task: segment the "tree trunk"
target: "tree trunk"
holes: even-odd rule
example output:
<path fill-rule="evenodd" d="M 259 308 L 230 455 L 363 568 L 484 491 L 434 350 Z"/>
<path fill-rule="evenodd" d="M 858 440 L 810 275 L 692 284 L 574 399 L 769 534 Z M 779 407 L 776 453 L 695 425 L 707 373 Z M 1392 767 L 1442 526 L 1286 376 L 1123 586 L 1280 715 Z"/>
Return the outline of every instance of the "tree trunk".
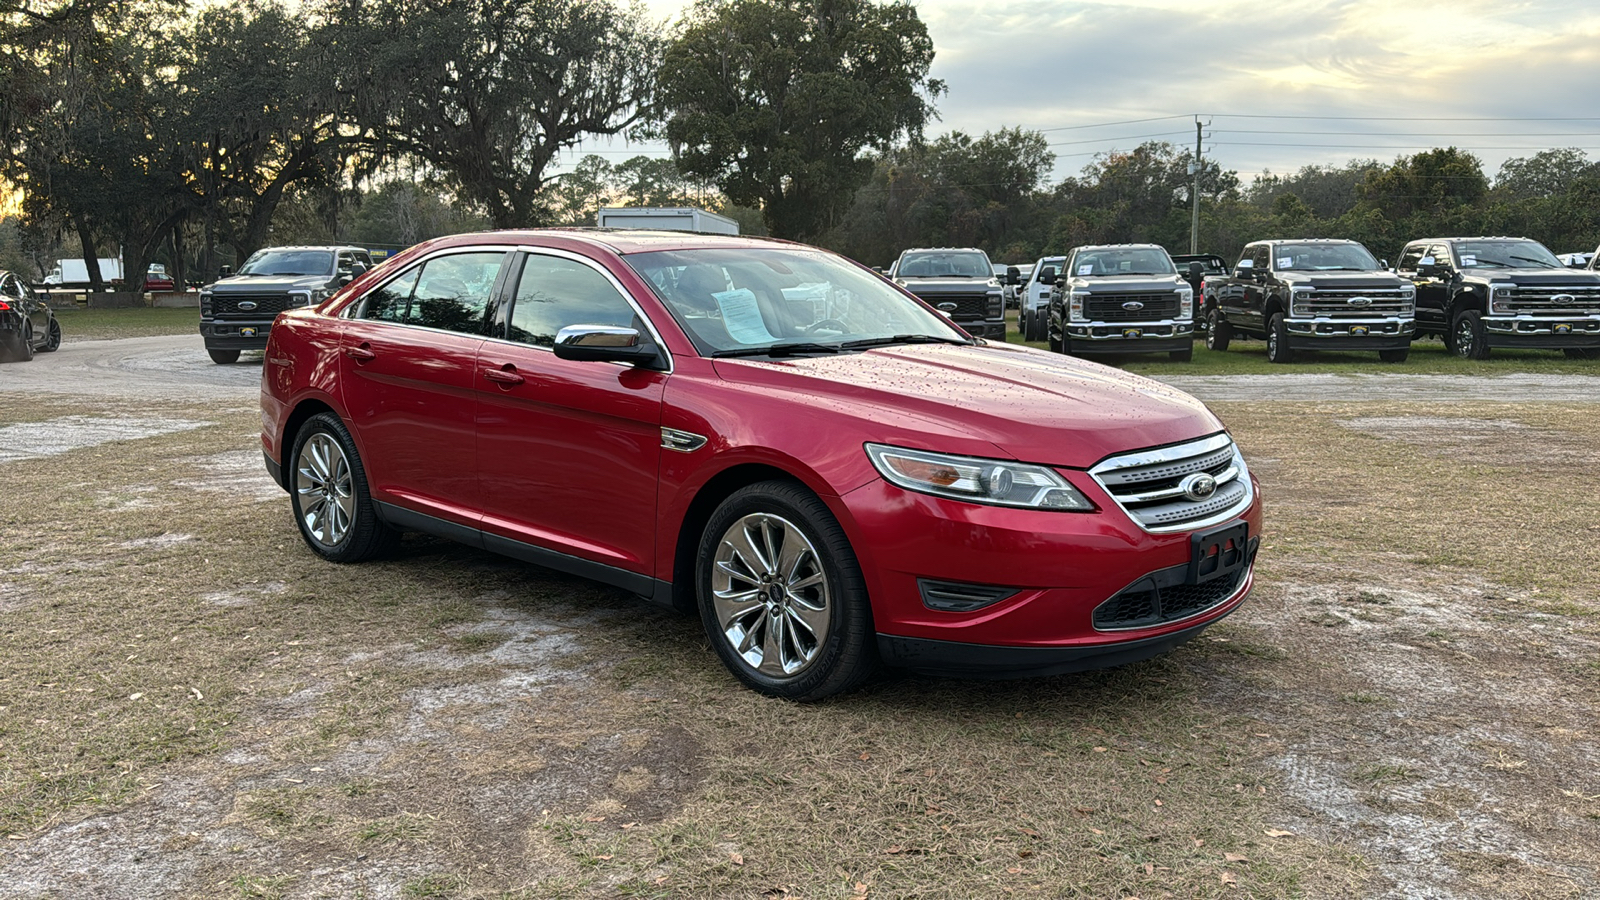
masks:
<path fill-rule="evenodd" d="M 90 290 L 95 291 L 102 291 L 105 286 L 99 266 L 98 248 L 86 223 L 78 216 L 74 216 L 74 224 L 80 240 L 80 245 L 90 282 Z"/>

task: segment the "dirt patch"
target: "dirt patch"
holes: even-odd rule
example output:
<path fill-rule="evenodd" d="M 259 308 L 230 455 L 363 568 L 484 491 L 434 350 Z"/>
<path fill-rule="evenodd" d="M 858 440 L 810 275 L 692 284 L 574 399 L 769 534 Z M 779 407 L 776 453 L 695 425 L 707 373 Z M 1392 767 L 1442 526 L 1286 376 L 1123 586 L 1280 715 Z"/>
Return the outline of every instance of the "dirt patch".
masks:
<path fill-rule="evenodd" d="M 82 416 L 70 416 L 47 421 L 0 426 L 0 463 L 18 460 L 57 455 L 71 451 L 119 441 L 134 440 L 200 428 L 210 423 L 201 421 L 140 417 L 98 418 Z"/>
<path fill-rule="evenodd" d="M 1498 465 L 1568 466 L 1592 459 L 1592 451 L 1578 447 L 1560 430 L 1534 427 L 1510 420 L 1433 416 L 1368 416 L 1341 420 L 1339 424 L 1354 431 L 1388 440 L 1399 440 L 1467 463 Z"/>

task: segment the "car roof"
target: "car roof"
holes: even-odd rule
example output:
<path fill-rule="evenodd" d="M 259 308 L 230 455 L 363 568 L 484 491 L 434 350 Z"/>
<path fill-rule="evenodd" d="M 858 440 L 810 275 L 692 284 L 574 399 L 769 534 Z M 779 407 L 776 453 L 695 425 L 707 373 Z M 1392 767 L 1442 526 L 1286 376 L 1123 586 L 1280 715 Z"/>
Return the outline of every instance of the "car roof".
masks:
<path fill-rule="evenodd" d="M 350 245 L 283 245 L 260 248 L 257 252 L 283 250 L 292 250 L 296 251 L 309 250 L 358 251 L 365 253 L 371 253 L 367 248 Z"/>
<path fill-rule="evenodd" d="M 1270 239 L 1251 242 L 1248 246 L 1275 245 L 1291 243 L 1296 244 L 1359 244 L 1360 242 L 1348 239 L 1316 238 L 1306 239 Z"/>
<path fill-rule="evenodd" d="M 1074 251 L 1085 250 L 1128 249 L 1160 249 L 1165 252 L 1164 248 L 1159 245 L 1151 243 L 1112 243 L 1108 244 L 1101 244 L 1081 245 L 1073 248 Z"/>
<path fill-rule="evenodd" d="M 1449 243 L 1468 241 L 1501 240 L 1506 241 L 1520 241 L 1537 242 L 1530 238 L 1513 236 L 1479 236 L 1477 237 L 1452 237 L 1415 239 L 1407 242 L 1408 247 L 1411 244 L 1432 242 Z"/>
<path fill-rule="evenodd" d="M 433 246 L 493 242 L 525 242 L 536 244 L 554 241 L 569 241 L 609 250 L 620 255 L 667 250 L 690 249 L 779 249 L 783 248 L 818 249 L 803 244 L 777 239 L 680 231 L 589 227 L 518 229 L 460 234 L 436 239 L 429 244 Z"/>

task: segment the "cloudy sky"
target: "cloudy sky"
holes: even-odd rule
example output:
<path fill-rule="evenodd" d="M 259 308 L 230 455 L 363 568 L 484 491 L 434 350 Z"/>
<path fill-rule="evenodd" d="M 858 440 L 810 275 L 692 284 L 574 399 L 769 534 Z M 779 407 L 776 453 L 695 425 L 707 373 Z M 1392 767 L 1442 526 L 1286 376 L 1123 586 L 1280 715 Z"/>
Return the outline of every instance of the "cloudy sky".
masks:
<path fill-rule="evenodd" d="M 937 54 L 932 75 L 947 82 L 949 93 L 938 102 L 941 119 L 929 133 L 958 129 L 975 135 L 1009 125 L 1041 130 L 1058 156 L 1056 177 L 1075 174 L 1098 153 L 1158 139 L 1193 145 L 1195 113 L 1206 123 L 1205 153 L 1247 179 L 1265 169 L 1283 173 L 1307 164 L 1342 164 L 1355 157 L 1390 161 L 1397 155 L 1451 144 L 1478 154 L 1492 178 L 1502 161 L 1553 147 L 1577 147 L 1600 159 L 1600 4 L 1592 0 L 1460 0 L 1408 4 L 1360 0 L 1250 2 L 1170 0 L 1093 3 L 1068 0 L 920 0 L 916 5 L 933 38 Z M 661 19 L 676 19 L 688 6 L 680 0 L 647 0 L 648 10 Z M 616 162 L 635 150 L 598 144 L 580 152 L 600 151 Z"/>

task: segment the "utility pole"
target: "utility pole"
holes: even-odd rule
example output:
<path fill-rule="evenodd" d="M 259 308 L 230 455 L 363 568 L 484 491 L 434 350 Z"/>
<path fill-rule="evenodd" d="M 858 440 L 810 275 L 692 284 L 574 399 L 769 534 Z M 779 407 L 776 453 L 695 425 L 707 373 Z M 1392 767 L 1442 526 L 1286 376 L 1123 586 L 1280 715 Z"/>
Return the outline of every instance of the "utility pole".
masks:
<path fill-rule="evenodd" d="M 1196 144 L 1194 158 L 1190 167 L 1192 177 L 1191 190 L 1192 212 L 1190 254 L 1198 254 L 1199 200 L 1199 191 L 1200 163 L 1202 151 L 1202 125 L 1196 116 Z"/>

